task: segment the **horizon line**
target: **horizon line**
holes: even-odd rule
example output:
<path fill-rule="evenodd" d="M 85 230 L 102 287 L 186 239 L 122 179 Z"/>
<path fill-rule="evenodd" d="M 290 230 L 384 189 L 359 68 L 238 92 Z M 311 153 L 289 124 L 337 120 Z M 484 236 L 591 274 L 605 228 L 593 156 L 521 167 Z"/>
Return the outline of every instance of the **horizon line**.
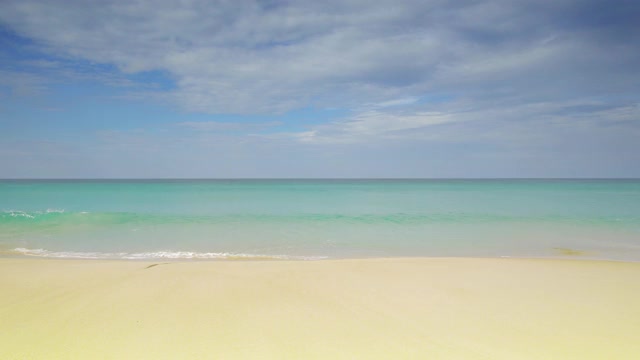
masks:
<path fill-rule="evenodd" d="M 106 177 L 102 178 L 98 177 L 73 177 L 65 178 L 61 177 L 43 178 L 19 178 L 0 178 L 0 181 L 22 181 L 20 180 L 31 181 L 35 180 L 44 181 L 83 181 L 106 180 L 118 180 L 122 181 L 135 180 L 227 180 L 640 180 L 640 177 L 227 177 L 229 178 L 221 177 L 195 177 L 191 178 L 187 177 L 161 177 L 157 178 L 133 177 Z"/>

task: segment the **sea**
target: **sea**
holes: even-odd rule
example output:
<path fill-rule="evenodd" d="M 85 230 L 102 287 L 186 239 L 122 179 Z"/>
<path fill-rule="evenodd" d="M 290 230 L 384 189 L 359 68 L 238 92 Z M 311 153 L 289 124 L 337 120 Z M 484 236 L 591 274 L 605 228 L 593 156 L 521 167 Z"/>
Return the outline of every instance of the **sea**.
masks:
<path fill-rule="evenodd" d="M 309 260 L 356 258 L 417 257 L 505 257 L 594 259 L 640 261 L 640 180 L 474 179 L 411 179 L 233 180 L 0 180 L 0 256 L 83 259 L 174 260 Z"/>

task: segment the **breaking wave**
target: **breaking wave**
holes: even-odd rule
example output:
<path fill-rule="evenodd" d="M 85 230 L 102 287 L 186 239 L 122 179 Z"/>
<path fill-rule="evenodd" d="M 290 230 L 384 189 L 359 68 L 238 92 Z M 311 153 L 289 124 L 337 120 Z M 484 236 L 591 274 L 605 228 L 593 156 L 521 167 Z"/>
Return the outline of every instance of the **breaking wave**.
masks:
<path fill-rule="evenodd" d="M 302 256 L 280 255 L 255 254 L 216 252 L 167 251 L 145 252 L 87 252 L 65 251 L 53 251 L 42 249 L 16 248 L 7 252 L 10 254 L 46 258 L 75 259 L 115 259 L 138 260 L 152 260 L 156 259 L 177 260 L 319 260 L 326 259 L 326 256 Z"/>

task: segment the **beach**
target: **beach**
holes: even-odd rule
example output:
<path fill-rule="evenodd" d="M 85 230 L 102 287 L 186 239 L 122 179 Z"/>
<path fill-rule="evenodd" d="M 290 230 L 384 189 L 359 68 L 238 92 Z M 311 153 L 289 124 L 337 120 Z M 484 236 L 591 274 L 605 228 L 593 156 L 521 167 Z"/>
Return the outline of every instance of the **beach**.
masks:
<path fill-rule="evenodd" d="M 584 260 L 483 258 L 403 258 L 302 261 L 191 261 L 169 262 L 0 258 L 0 358 L 7 359 L 333 359 L 636 359 L 640 357 L 640 263 Z"/>
<path fill-rule="evenodd" d="M 92 1 L 0 0 L 0 360 L 315 360 L 640 360 L 640 1 L 564 1 Z"/>

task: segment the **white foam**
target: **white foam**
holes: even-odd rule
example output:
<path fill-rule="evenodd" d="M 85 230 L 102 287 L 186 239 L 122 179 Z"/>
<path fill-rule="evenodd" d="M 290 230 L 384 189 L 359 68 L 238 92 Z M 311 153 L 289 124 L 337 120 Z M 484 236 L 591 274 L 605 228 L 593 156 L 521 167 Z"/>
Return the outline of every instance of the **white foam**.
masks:
<path fill-rule="evenodd" d="M 18 248 L 14 248 L 13 252 L 28 256 L 42 257 L 53 258 L 64 258 L 87 259 L 114 259 L 119 258 L 126 255 L 128 253 L 114 253 L 92 252 L 67 252 L 65 251 L 61 252 L 51 251 L 43 249 L 36 249 Z"/>
<path fill-rule="evenodd" d="M 23 217 L 32 219 L 36 217 L 35 216 L 44 214 L 57 213 L 63 213 L 66 211 L 63 209 L 49 208 L 44 211 L 36 211 L 28 212 L 20 210 L 5 210 L 1 212 L 10 216 L 15 217 Z"/>
<path fill-rule="evenodd" d="M 2 211 L 6 214 L 13 217 L 19 217 L 34 218 L 34 216 L 26 212 L 18 210 L 5 210 L 7 211 Z"/>
<path fill-rule="evenodd" d="M 27 256 L 51 258 L 88 259 L 119 259 L 136 260 L 159 259 L 170 259 L 179 260 L 183 259 L 204 260 L 229 260 L 236 259 L 257 260 L 261 259 L 284 260 L 317 260 L 326 259 L 326 256 L 301 256 L 279 255 L 253 254 L 221 252 L 204 252 L 170 251 L 144 252 L 133 253 L 123 252 L 114 253 L 96 252 L 51 251 L 43 249 L 14 248 L 12 252 Z"/>
<path fill-rule="evenodd" d="M 47 208 L 46 213 L 63 213 L 66 211 L 63 209 L 58 209 L 52 208 L 54 209 L 48 209 Z"/>

